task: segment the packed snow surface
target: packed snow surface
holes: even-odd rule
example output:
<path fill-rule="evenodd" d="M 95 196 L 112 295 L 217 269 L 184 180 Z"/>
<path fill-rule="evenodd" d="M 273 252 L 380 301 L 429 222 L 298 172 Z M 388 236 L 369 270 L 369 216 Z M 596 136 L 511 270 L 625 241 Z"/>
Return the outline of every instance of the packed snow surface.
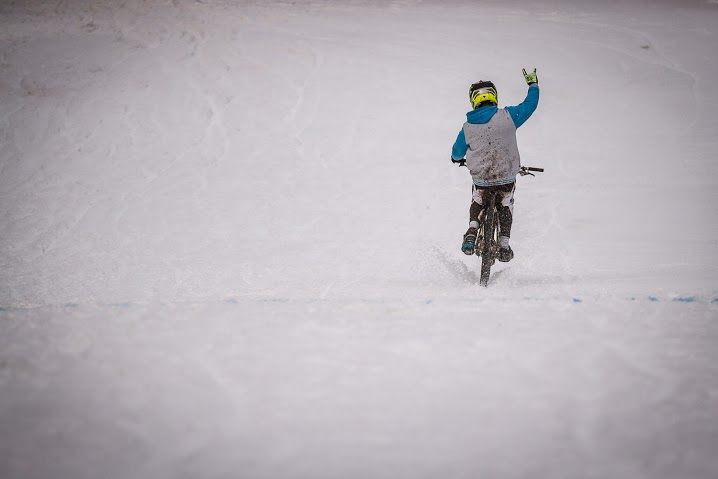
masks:
<path fill-rule="evenodd" d="M 715 479 L 718 475 L 718 233 L 718 3 L 712 0 L 611 1 L 218 1 L 0 0 L 0 478 L 173 478 L 312 479 L 507 478 Z M 488 289 L 478 285 L 479 260 L 459 252 L 471 196 L 469 171 L 449 163 L 450 149 L 468 110 L 468 85 L 481 79 L 495 81 L 501 106 L 520 104 L 527 90 L 520 68 L 538 69 L 541 97 L 538 109 L 517 134 L 524 165 L 545 167 L 546 173 L 518 179 L 512 244 L 516 259 L 494 267 Z"/>

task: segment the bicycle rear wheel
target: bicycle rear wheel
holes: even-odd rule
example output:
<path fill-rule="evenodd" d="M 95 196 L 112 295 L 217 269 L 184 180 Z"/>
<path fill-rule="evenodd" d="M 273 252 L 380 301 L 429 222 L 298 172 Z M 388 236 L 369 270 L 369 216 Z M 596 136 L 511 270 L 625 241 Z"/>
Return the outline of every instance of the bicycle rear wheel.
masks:
<path fill-rule="evenodd" d="M 491 267 L 495 261 L 495 254 L 497 241 L 496 234 L 496 214 L 494 198 L 493 195 L 490 202 L 486 207 L 485 217 L 483 223 L 483 241 L 481 255 L 481 262 L 480 285 L 486 287 L 488 286 Z"/>

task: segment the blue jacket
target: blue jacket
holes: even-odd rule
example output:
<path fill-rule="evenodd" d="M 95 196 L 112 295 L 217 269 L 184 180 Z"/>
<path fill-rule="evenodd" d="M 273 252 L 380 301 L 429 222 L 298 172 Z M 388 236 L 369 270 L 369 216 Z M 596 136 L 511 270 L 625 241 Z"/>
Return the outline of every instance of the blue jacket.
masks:
<path fill-rule="evenodd" d="M 536 83 L 529 86 L 527 95 L 523 102 L 516 106 L 508 106 L 505 108 L 510 114 L 516 127 L 520 127 L 533 113 L 537 107 L 539 99 L 539 85 Z M 495 106 L 485 106 L 471 111 L 466 114 L 468 123 L 475 124 L 480 124 L 487 123 L 499 109 Z M 457 137 L 452 149 L 452 160 L 457 162 L 464 158 L 468 148 L 463 128 L 462 128 Z"/>

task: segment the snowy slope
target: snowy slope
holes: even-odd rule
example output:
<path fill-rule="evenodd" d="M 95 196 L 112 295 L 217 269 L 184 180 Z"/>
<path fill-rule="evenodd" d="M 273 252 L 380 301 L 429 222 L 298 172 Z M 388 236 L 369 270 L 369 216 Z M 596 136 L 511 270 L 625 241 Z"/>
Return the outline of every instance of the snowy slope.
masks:
<path fill-rule="evenodd" d="M 377 1 L 52 1 L 0 2 L 0 431 L 0 477 L 348 477 L 542 477 L 709 478 L 718 475 L 715 445 L 718 440 L 718 221 L 714 212 L 718 197 L 717 77 L 718 4 L 711 1 L 504 1 L 466 2 Z M 518 132 L 523 163 L 547 168 L 539 178 L 519 178 L 512 243 L 516 259 L 496 266 L 489 289 L 478 288 L 478 260 L 459 251 L 470 199 L 469 173 L 448 163 L 450 148 L 468 110 L 467 85 L 482 78 L 496 82 L 501 105 L 518 104 L 527 92 L 520 68 L 538 68 L 542 96 L 538 111 Z"/>

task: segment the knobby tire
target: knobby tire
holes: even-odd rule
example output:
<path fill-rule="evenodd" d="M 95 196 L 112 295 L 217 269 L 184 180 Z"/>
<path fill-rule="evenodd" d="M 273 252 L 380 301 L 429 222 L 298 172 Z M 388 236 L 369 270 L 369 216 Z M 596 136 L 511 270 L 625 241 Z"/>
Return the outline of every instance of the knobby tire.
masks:
<path fill-rule="evenodd" d="M 488 287 L 491 267 L 495 261 L 493 244 L 496 239 L 495 210 L 495 195 L 491 195 L 491 200 L 485 208 L 485 217 L 483 223 L 483 244 L 481 254 L 481 263 L 480 286 Z"/>

